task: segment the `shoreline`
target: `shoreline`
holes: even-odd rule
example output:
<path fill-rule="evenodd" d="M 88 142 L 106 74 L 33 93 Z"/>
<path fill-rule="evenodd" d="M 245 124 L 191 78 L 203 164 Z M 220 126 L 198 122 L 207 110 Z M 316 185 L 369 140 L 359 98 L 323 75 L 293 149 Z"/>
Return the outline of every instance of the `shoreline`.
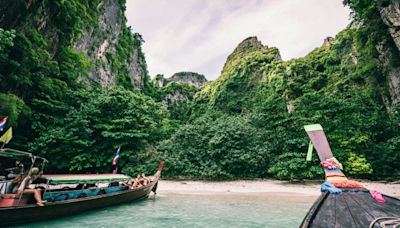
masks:
<path fill-rule="evenodd" d="M 205 194 L 228 193 L 274 193 L 295 194 L 299 194 L 312 196 L 316 196 L 320 195 L 320 184 L 323 182 L 309 181 L 298 183 L 294 183 L 286 181 L 266 179 L 262 180 L 245 180 L 223 181 L 212 181 L 190 180 L 160 180 L 158 188 L 158 192 L 162 192 L 186 194 Z M 384 194 L 399 198 L 400 196 L 400 183 L 387 183 L 368 181 L 358 180 L 368 189 L 374 189 L 379 191 Z"/>

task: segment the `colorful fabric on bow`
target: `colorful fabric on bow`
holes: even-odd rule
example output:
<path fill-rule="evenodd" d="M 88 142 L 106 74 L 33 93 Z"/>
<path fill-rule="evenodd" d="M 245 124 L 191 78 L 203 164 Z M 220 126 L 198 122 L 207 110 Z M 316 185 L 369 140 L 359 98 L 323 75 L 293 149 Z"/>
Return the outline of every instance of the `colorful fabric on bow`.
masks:
<path fill-rule="evenodd" d="M 340 164 L 336 158 L 333 157 L 331 158 L 321 162 L 321 164 L 324 168 L 325 169 L 343 169 L 342 165 Z"/>

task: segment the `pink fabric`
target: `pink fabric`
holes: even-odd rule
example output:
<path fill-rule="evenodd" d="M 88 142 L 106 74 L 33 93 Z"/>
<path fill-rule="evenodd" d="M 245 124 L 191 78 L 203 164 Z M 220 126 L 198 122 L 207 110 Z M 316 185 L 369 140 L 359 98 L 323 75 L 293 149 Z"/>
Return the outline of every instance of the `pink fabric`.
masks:
<path fill-rule="evenodd" d="M 321 165 L 326 169 L 338 169 L 341 167 L 333 161 L 334 160 L 328 159 L 325 161 L 321 162 Z"/>
<path fill-rule="evenodd" d="M 379 203 L 384 203 L 386 202 L 384 198 L 382 197 L 381 193 L 375 190 L 370 190 L 370 193 L 375 200 Z"/>

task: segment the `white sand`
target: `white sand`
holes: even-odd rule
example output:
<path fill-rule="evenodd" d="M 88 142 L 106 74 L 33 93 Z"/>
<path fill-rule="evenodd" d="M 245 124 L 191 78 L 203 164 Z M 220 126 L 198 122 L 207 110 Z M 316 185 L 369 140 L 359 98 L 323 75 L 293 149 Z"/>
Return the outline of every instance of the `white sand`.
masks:
<path fill-rule="evenodd" d="M 253 180 L 223 181 L 219 182 L 205 181 L 185 181 L 165 180 L 161 180 L 158 186 L 158 192 L 172 192 L 190 194 L 207 194 L 227 192 L 240 193 L 262 193 L 266 192 L 281 193 L 293 193 L 310 195 L 314 195 L 316 196 L 320 194 L 320 183 L 315 182 L 297 183 L 291 183 L 286 181 L 270 180 Z M 400 197 L 400 184 L 360 181 L 367 189 L 375 189 L 385 194 L 396 197 Z"/>
<path fill-rule="evenodd" d="M 384 194 L 395 197 L 400 198 L 400 183 L 397 182 L 396 184 L 392 183 L 388 183 L 372 182 L 360 182 L 368 189 L 374 189 L 379 191 Z"/>

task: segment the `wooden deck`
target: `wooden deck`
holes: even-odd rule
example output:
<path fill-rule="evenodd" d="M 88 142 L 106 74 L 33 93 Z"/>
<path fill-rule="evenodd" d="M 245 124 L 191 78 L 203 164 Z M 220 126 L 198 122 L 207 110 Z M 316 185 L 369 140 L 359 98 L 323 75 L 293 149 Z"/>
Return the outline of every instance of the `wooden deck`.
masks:
<path fill-rule="evenodd" d="M 386 195 L 383 195 L 387 203 L 381 204 L 376 202 L 367 190 L 363 189 L 351 189 L 349 190 L 344 190 L 341 194 L 335 195 L 324 192 L 314 204 L 303 221 L 302 225 L 299 227 L 369 227 L 371 222 L 380 217 L 400 217 L 400 200 Z M 381 227 L 377 225 L 376 227 Z"/>

